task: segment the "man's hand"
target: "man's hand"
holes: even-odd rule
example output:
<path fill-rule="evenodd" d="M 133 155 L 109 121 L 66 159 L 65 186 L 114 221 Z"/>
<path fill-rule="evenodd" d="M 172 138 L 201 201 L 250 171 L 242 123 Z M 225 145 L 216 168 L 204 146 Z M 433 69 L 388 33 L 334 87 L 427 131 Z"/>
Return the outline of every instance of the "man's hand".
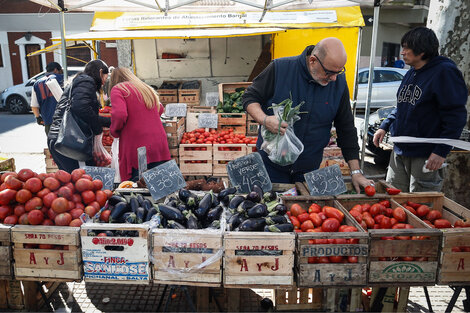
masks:
<path fill-rule="evenodd" d="M 359 173 L 357 174 L 352 175 L 352 182 L 355 189 L 358 194 L 361 192 L 361 187 L 364 188 L 367 186 L 371 185 L 374 186 L 374 184 L 373 180 L 370 180 L 363 176 L 363 175 Z"/>
<path fill-rule="evenodd" d="M 265 120 L 265 127 L 271 132 L 275 134 L 279 133 L 282 135 L 284 135 L 288 126 L 288 124 L 287 123 L 283 121 L 279 128 L 279 120 L 276 116 L 272 115 L 271 116 L 267 116 Z"/>
<path fill-rule="evenodd" d="M 433 153 L 432 152 L 428 159 L 426 164 L 426 168 L 431 171 L 434 171 L 440 169 L 445 160 L 445 158 Z"/>
<path fill-rule="evenodd" d="M 383 140 L 384 137 L 386 133 L 387 132 L 383 129 L 378 129 L 375 133 L 373 138 L 373 142 L 376 147 L 379 147 L 379 145 Z"/>
<path fill-rule="evenodd" d="M 36 119 L 37 124 L 40 125 L 44 125 L 44 122 L 41 116 L 37 116 Z"/>

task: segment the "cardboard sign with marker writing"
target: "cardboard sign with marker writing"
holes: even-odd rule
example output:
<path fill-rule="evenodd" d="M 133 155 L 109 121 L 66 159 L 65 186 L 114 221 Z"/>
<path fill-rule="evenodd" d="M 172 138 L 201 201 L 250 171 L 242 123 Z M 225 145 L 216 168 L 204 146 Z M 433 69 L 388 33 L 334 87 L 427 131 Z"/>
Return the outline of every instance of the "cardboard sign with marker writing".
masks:
<path fill-rule="evenodd" d="M 102 181 L 103 183 L 103 188 L 101 189 L 106 189 L 113 190 L 114 185 L 115 169 L 102 167 L 85 166 L 84 169 L 86 173 L 90 175 L 93 179 L 93 180 L 97 179 Z"/>
<path fill-rule="evenodd" d="M 208 113 L 200 113 L 198 116 L 198 127 L 201 128 L 217 128 L 218 126 L 218 114 Z"/>
<path fill-rule="evenodd" d="M 227 165 L 227 171 L 231 184 L 237 188 L 240 193 L 249 193 L 253 185 L 259 185 L 264 191 L 268 191 L 272 190 L 272 184 L 260 154 L 256 152 L 245 156 L 241 157 L 229 162 Z"/>
<path fill-rule="evenodd" d="M 153 199 L 158 200 L 186 186 L 186 183 L 179 168 L 173 159 L 156 167 L 146 171 L 142 174 L 146 184 L 151 194 Z"/>
<path fill-rule="evenodd" d="M 333 196 L 341 194 L 347 191 L 346 187 L 339 165 L 335 163 L 335 165 L 323 168 L 304 174 L 305 179 L 307 183 L 310 195 L 315 196 Z"/>
<path fill-rule="evenodd" d="M 142 147 L 137 148 L 138 159 L 138 163 L 139 179 L 142 177 L 142 173 L 146 171 L 147 169 L 147 162 L 146 147 L 144 146 Z"/>
<path fill-rule="evenodd" d="M 185 117 L 187 113 L 187 104 L 185 103 L 168 103 L 165 107 L 165 115 L 169 117 Z"/>

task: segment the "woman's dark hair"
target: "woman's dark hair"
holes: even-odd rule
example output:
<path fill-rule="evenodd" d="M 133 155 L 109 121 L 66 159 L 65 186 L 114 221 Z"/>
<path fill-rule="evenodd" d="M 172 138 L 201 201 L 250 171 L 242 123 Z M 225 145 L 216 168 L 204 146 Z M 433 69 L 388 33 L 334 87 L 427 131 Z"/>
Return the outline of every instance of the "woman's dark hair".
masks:
<path fill-rule="evenodd" d="M 105 62 L 99 59 L 96 60 L 93 60 L 87 63 L 84 70 L 84 73 L 89 76 L 92 77 L 95 82 L 98 91 L 99 90 L 100 90 L 102 86 L 102 82 L 100 74 L 101 69 L 103 74 L 108 74 L 109 70 L 108 71 L 108 67 Z"/>
<path fill-rule="evenodd" d="M 412 50 L 415 55 L 423 53 L 422 60 L 430 59 L 439 55 L 438 48 L 439 50 L 439 43 L 434 31 L 428 28 L 424 27 L 416 27 L 405 33 L 401 40 L 401 45 Z"/>

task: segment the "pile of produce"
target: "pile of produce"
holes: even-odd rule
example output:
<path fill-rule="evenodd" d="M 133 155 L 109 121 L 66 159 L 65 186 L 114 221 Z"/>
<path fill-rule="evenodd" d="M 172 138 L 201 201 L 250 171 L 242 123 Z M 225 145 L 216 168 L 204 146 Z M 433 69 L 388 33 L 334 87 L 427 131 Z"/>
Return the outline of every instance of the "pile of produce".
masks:
<path fill-rule="evenodd" d="M 223 182 L 222 180 L 217 181 L 213 179 L 205 180 L 207 179 L 195 179 L 197 180 L 192 180 L 186 181 L 187 185 L 185 189 L 197 191 L 208 191 L 212 190 L 214 193 L 218 193 L 225 189 Z"/>
<path fill-rule="evenodd" d="M 367 203 L 354 205 L 349 212 L 364 229 L 410 229 L 414 227 L 407 223 L 407 216 L 405 210 L 401 207 L 391 208 L 390 200 L 383 200 L 379 202 L 371 204 Z"/>
<path fill-rule="evenodd" d="M 182 89 L 199 89 L 200 87 L 200 82 L 196 80 L 192 80 L 194 81 L 186 81 L 182 83 L 181 88 Z"/>
<path fill-rule="evenodd" d="M 287 213 L 294 227 L 296 232 L 328 233 L 341 232 L 355 232 L 359 231 L 356 227 L 344 224 L 344 214 L 340 209 L 325 205 L 323 207 L 316 203 L 312 203 L 307 210 L 297 203 L 293 203 L 290 207 Z M 338 255 L 336 256 L 308 257 L 308 264 L 321 263 L 358 263 L 358 256 L 346 256 Z M 329 239 L 323 238 L 317 239 L 310 239 L 308 244 L 356 244 L 360 242 L 355 238 L 345 239 L 347 238 L 333 238 Z"/>
<path fill-rule="evenodd" d="M 18 172 L 8 172 L 1 175 L 0 182 L 0 222 L 6 224 L 71 226 L 78 227 L 82 224 L 81 216 L 84 212 L 92 218 L 113 194 L 110 190 L 102 190 L 103 184 L 101 180 L 92 180 L 91 176 L 85 173 L 85 169 L 76 169 L 71 174 L 61 170 L 48 174 L 44 173 L 38 174 L 29 169 L 23 169 Z"/>
<path fill-rule="evenodd" d="M 159 89 L 178 89 L 180 84 L 179 82 L 173 82 L 175 83 L 169 82 L 163 82 Z"/>
<path fill-rule="evenodd" d="M 103 129 L 103 131 L 102 142 L 103 146 L 111 146 L 114 140 L 114 139 L 110 134 L 109 129 Z"/>
<path fill-rule="evenodd" d="M 242 97 L 245 91 L 245 87 L 240 87 L 235 89 L 235 92 L 231 93 L 223 93 L 223 102 L 219 102 L 217 106 L 217 112 L 220 113 L 242 113 L 245 111 L 242 104 Z"/>
<path fill-rule="evenodd" d="M 218 196 L 223 205 L 227 206 L 227 212 L 226 217 L 228 230 L 233 231 L 256 231 L 279 232 L 292 232 L 294 229 L 293 225 L 287 220 L 286 215 L 287 209 L 285 205 L 278 202 L 276 193 L 272 191 L 264 193 L 260 186 L 255 185 L 250 189 L 252 190 L 247 196 L 236 194 L 236 187 L 231 187 L 224 190 Z"/>
<path fill-rule="evenodd" d="M 224 130 L 219 132 L 213 129 L 209 131 L 205 131 L 202 127 L 193 131 L 184 133 L 180 143 L 183 144 L 256 144 L 257 137 L 246 137 L 245 135 L 233 133 L 233 129 Z"/>
<path fill-rule="evenodd" d="M 443 218 L 441 212 L 437 210 L 431 208 L 425 204 L 415 203 L 411 201 L 406 201 L 408 202 L 402 204 L 406 209 L 412 213 L 420 218 L 426 224 L 433 228 L 451 228 L 452 224 L 448 220 Z M 461 220 L 456 222 L 457 226 L 454 225 L 454 227 L 470 227 L 470 223 L 467 223 L 467 226 L 463 226 L 466 224 Z"/>

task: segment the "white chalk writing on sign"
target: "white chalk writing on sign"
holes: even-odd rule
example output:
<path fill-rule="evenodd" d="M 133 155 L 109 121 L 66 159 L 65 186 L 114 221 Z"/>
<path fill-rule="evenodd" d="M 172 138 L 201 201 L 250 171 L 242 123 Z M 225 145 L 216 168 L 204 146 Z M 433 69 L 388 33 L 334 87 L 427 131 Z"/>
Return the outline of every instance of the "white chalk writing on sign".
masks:
<path fill-rule="evenodd" d="M 103 167 L 99 167 L 85 166 L 84 169 L 86 173 L 90 175 L 93 179 L 94 180 L 101 180 L 103 183 L 103 189 L 106 189 L 113 190 L 115 173 L 115 169 Z"/>
<path fill-rule="evenodd" d="M 168 103 L 165 108 L 165 115 L 169 117 L 182 117 L 186 116 L 187 112 L 187 104 L 185 103 Z"/>
<path fill-rule="evenodd" d="M 208 113 L 200 113 L 198 116 L 198 127 L 201 128 L 217 128 L 218 126 L 218 114 Z"/>
<path fill-rule="evenodd" d="M 250 192 L 252 187 L 256 184 L 266 191 L 270 190 L 272 189 L 272 185 L 265 167 L 264 166 L 261 156 L 257 153 L 252 153 L 252 154 L 230 161 L 227 166 L 228 175 L 232 185 L 242 192 Z"/>
<path fill-rule="evenodd" d="M 311 195 L 315 196 L 328 195 L 337 195 L 343 193 L 347 191 L 341 171 L 338 165 L 336 163 L 335 165 L 316 170 L 305 174 L 304 176 L 308 186 Z"/>
<path fill-rule="evenodd" d="M 143 173 L 143 177 L 152 196 L 156 200 L 157 200 L 182 188 L 186 186 L 186 183 L 179 169 L 174 160 L 169 161 Z"/>

